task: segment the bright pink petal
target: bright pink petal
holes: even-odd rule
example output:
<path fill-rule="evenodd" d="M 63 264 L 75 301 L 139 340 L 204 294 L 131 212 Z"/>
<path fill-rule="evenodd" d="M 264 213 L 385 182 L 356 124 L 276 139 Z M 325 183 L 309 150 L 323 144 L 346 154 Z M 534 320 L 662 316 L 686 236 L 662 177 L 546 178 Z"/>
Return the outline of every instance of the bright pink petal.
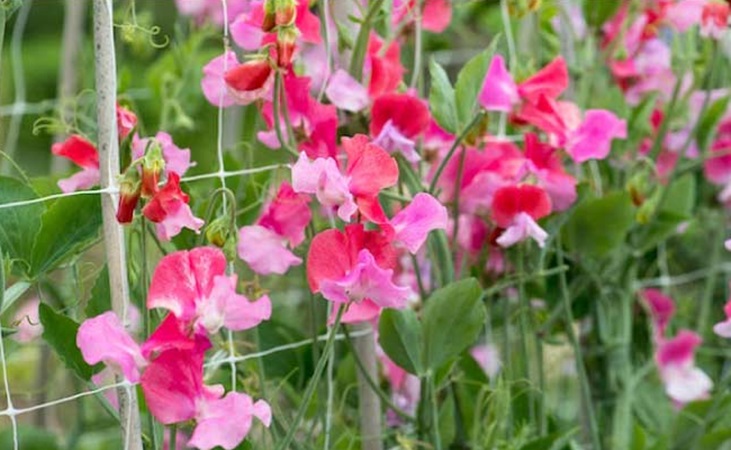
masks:
<path fill-rule="evenodd" d="M 353 264 L 350 253 L 348 251 L 348 238 L 344 233 L 336 229 L 329 229 L 318 234 L 312 239 L 307 256 L 307 276 L 310 287 L 313 292 L 319 292 L 321 282 L 327 279 L 340 279 L 350 270 Z"/>
<path fill-rule="evenodd" d="M 237 275 L 225 276 L 221 275 L 214 277 L 214 285 L 209 295 L 197 304 L 197 324 L 211 334 L 215 334 L 223 326 L 233 331 L 239 331 L 251 328 L 270 317 L 271 313 L 271 304 L 268 297 L 264 296 L 255 302 L 251 302 L 244 296 L 236 292 Z"/>
<path fill-rule="evenodd" d="M 353 301 L 357 302 L 367 298 L 371 300 L 377 305 L 384 308 L 403 308 L 412 291 L 407 287 L 397 286 L 392 283 L 393 271 L 389 269 L 383 269 L 377 265 L 373 255 L 366 249 L 360 251 L 354 267 L 342 278 L 338 280 L 323 280 L 320 284 L 320 290 L 325 298 L 334 302 L 345 303 Z"/>
<path fill-rule="evenodd" d="M 258 221 L 258 224 L 273 231 L 280 236 L 287 238 L 291 246 L 295 247 L 301 243 L 305 238 L 305 234 L 304 230 L 311 220 L 311 212 L 309 206 L 309 196 L 296 193 L 289 183 L 284 182 L 280 187 L 275 197 L 270 204 L 266 207 L 265 211 Z"/>
<path fill-rule="evenodd" d="M 76 339 L 76 344 L 81 351 L 85 361 L 92 365 L 102 362 L 122 373 L 128 381 L 135 383 L 140 380 L 140 369 L 146 365 L 139 346 L 127 332 L 117 316 L 110 311 L 84 321 L 79 328 Z"/>
<path fill-rule="evenodd" d="M 99 156 L 96 147 L 86 139 L 79 135 L 72 135 L 64 141 L 53 144 L 51 148 L 52 154 L 66 158 L 70 160 L 80 167 L 84 168 L 99 169 Z"/>
<path fill-rule="evenodd" d="M 321 28 L 319 17 L 310 11 L 308 1 L 300 1 L 297 7 L 297 11 L 295 20 L 295 24 L 300 34 L 300 38 L 304 41 L 313 44 L 319 44 L 321 40 L 320 32 Z"/>
<path fill-rule="evenodd" d="M 201 87 L 205 97 L 213 106 L 228 107 L 234 104 L 235 100 L 229 92 L 224 79 L 224 74 L 238 65 L 238 61 L 234 52 L 229 50 L 224 54 L 213 59 L 203 67 L 203 77 L 201 81 Z"/>
<path fill-rule="evenodd" d="M 287 249 L 285 238 L 268 229 L 258 225 L 242 227 L 239 232 L 239 242 L 237 247 L 239 257 L 248 264 L 251 269 L 260 275 L 283 274 L 287 272 L 291 266 L 295 266 L 301 264 L 302 260 Z"/>
<path fill-rule="evenodd" d="M 198 398 L 202 396 L 203 386 L 203 356 L 194 351 L 188 351 L 173 349 L 164 352 L 150 363 L 142 375 L 140 382 L 148 408 L 154 417 L 163 424 L 167 425 L 192 420 L 196 415 Z"/>
<path fill-rule="evenodd" d="M 658 336 L 660 337 L 664 336 L 666 328 L 675 311 L 675 306 L 674 302 L 671 298 L 664 295 L 660 290 L 654 289 L 646 289 L 641 292 L 642 298 L 649 308 Z"/>
<path fill-rule="evenodd" d="M 424 30 L 436 33 L 442 33 L 449 25 L 452 18 L 452 6 L 450 0 L 425 0 L 422 9 L 422 22 Z"/>
<path fill-rule="evenodd" d="M 337 108 L 352 112 L 357 112 L 367 107 L 370 101 L 367 89 L 345 71 L 339 68 L 331 77 L 329 81 L 325 92 L 330 100 Z"/>
<path fill-rule="evenodd" d="M 492 60 L 486 76 L 482 90 L 479 96 L 479 102 L 487 111 L 494 111 L 511 112 L 514 105 L 520 101 L 516 84 L 512 76 L 506 67 L 502 55 L 495 55 Z"/>
<path fill-rule="evenodd" d="M 350 178 L 349 189 L 356 196 L 371 197 L 375 196 L 383 189 L 393 186 L 397 183 L 399 171 L 396 161 L 383 149 L 371 143 L 367 136 L 359 134 L 351 138 L 342 138 L 343 147 L 348 157 L 347 168 L 347 173 Z"/>
<path fill-rule="evenodd" d="M 352 215 L 357 209 L 351 191 L 348 186 L 349 179 L 340 172 L 335 161 L 330 158 L 318 158 L 311 162 L 303 151 L 298 160 L 292 168 L 292 185 L 295 192 L 302 193 L 315 194 L 318 200 L 323 206 L 331 208 L 337 207 L 339 217 L 345 221 L 349 221 Z"/>
<path fill-rule="evenodd" d="M 430 124 L 431 117 L 428 107 L 424 101 L 412 95 L 406 94 L 394 94 L 383 94 L 374 101 L 371 113 L 370 132 L 372 136 L 377 136 L 388 121 L 391 121 L 393 125 L 401 134 L 410 139 L 422 134 L 427 130 Z"/>
<path fill-rule="evenodd" d="M 537 220 L 551 213 L 551 206 L 550 199 L 544 190 L 539 187 L 530 185 L 520 185 L 518 186 L 509 186 L 498 189 L 494 195 L 492 208 L 493 212 L 493 217 L 498 226 L 505 228 L 511 226 L 515 217 L 520 213 L 527 213 L 532 219 Z"/>
<path fill-rule="evenodd" d="M 613 113 L 605 110 L 587 110 L 583 122 L 578 129 L 574 131 L 567 145 L 566 150 L 575 162 L 580 163 L 592 159 L 603 159 L 607 157 L 611 148 L 611 141 L 616 138 L 626 138 L 627 134 L 626 121 L 622 119 L 618 119 Z"/>
<path fill-rule="evenodd" d="M 531 77 L 519 84 L 518 91 L 522 97 L 531 102 L 537 101 L 542 95 L 552 99 L 556 99 L 568 86 L 569 79 L 567 67 L 563 57 L 559 56 Z"/>
<path fill-rule="evenodd" d="M 227 450 L 231 450 L 239 445 L 249 432 L 254 417 L 271 418 L 271 412 L 265 402 L 259 400 L 255 405 L 249 396 L 243 393 L 231 392 L 222 398 L 207 399 L 199 404 L 199 411 L 196 417 L 197 423 L 188 445 L 203 450 L 208 450 L 219 446 Z"/>
<path fill-rule="evenodd" d="M 415 196 L 410 204 L 398 213 L 394 217 L 391 221 L 395 233 L 394 240 L 400 242 L 413 254 L 419 250 L 426 240 L 430 231 L 440 229 L 447 229 L 448 214 L 446 208 L 437 200 L 429 194 L 420 193 Z"/>
<path fill-rule="evenodd" d="M 195 349 L 195 338 L 186 331 L 186 324 L 178 320 L 174 314 L 168 314 L 157 328 L 141 346 L 142 355 L 147 359 L 151 359 L 156 355 L 169 349 L 190 350 Z"/>
<path fill-rule="evenodd" d="M 661 342 L 655 356 L 659 369 L 661 378 L 665 386 L 666 393 L 675 401 L 684 404 L 688 402 L 706 398 L 713 385 L 709 377 L 700 369 L 695 367 L 694 358 L 695 349 L 701 344 L 702 340 L 695 332 L 682 329 L 675 338 Z"/>
<path fill-rule="evenodd" d="M 341 323 L 345 324 L 349 324 L 365 322 L 370 322 L 378 318 L 382 309 L 382 308 L 369 299 L 365 299 L 359 302 L 354 302 L 349 304 L 341 319 Z M 337 309 L 339 305 L 333 303 L 333 307 L 328 321 L 328 325 L 333 325 L 337 315 Z"/>
<path fill-rule="evenodd" d="M 257 50 L 260 48 L 265 35 L 261 28 L 261 23 L 256 23 L 253 16 L 250 14 L 240 14 L 230 25 L 230 32 L 235 44 L 245 50 L 252 51 Z"/>
<path fill-rule="evenodd" d="M 201 228 L 205 222 L 201 219 L 194 216 L 188 204 L 180 202 L 177 208 L 173 209 L 162 222 L 156 223 L 156 230 L 159 238 L 163 241 L 168 241 L 173 237 L 179 234 L 183 228 L 187 228 L 199 234 Z"/>

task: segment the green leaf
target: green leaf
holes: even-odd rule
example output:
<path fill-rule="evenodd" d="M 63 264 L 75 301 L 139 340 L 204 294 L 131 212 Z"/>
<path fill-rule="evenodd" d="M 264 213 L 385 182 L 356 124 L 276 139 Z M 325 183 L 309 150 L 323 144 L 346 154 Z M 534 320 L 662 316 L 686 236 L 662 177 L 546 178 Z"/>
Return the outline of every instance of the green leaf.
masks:
<path fill-rule="evenodd" d="M 521 450 L 559 450 L 565 448 L 571 438 L 579 432 L 579 428 L 573 428 L 568 430 L 555 432 L 547 436 L 535 439 L 526 444 L 521 447 Z"/>
<path fill-rule="evenodd" d="M 494 39 L 490 46 L 485 50 L 468 61 L 459 73 L 455 85 L 455 96 L 457 115 L 460 127 L 464 127 L 468 124 L 475 113 L 475 108 L 479 94 L 482 89 L 487 71 L 498 40 Z"/>
<path fill-rule="evenodd" d="M 53 269 L 70 257 L 84 251 L 96 241 L 102 223 L 100 195 L 85 195 L 60 199 L 50 206 L 42 218 L 42 224 L 32 252 L 30 276 L 36 277 Z"/>
<path fill-rule="evenodd" d="M 657 212 L 657 216 L 647 231 L 640 248 L 643 252 L 653 248 L 658 244 L 676 233 L 677 227 L 682 223 L 692 218 L 693 211 L 696 200 L 696 179 L 692 174 L 688 174 L 676 180 L 669 187 L 665 199 Z"/>
<path fill-rule="evenodd" d="M 431 111 L 437 123 L 445 130 L 455 135 L 458 130 L 458 121 L 455 96 L 454 90 L 444 69 L 432 58 L 429 64 L 431 83 L 429 95 L 429 102 Z"/>
<path fill-rule="evenodd" d="M 414 311 L 408 309 L 404 310 L 385 309 L 382 313 L 379 322 L 379 343 L 391 360 L 409 373 L 419 376 L 423 374 L 422 356 L 421 352 L 422 334 L 421 325 Z"/>
<path fill-rule="evenodd" d="M 79 328 L 79 324 L 66 316 L 55 312 L 52 308 L 42 302 L 39 306 L 39 317 L 44 329 L 42 337 L 57 354 L 63 363 L 83 380 L 89 381 L 94 372 L 94 368 L 85 362 L 79 349 L 76 344 L 76 336 Z"/>
<path fill-rule="evenodd" d="M 613 250 L 622 245 L 629 230 L 634 222 L 634 207 L 627 192 L 612 192 L 601 198 L 591 198 L 577 206 L 562 230 L 564 242 L 569 250 L 590 258 L 602 258 L 606 256 Z"/>
<path fill-rule="evenodd" d="M 19 260 L 29 264 L 31 259 L 31 253 L 33 244 L 41 226 L 41 216 L 44 211 L 44 206 L 40 203 L 6 208 L 0 210 L 0 246 L 11 260 Z M 38 198 L 34 191 L 17 179 L 6 177 L 0 177 L 0 204 L 29 200 Z"/>
<path fill-rule="evenodd" d="M 475 342 L 485 323 L 486 313 L 481 301 L 482 291 L 477 281 L 473 277 L 452 283 L 434 292 L 429 298 L 424 309 L 423 326 L 425 367 L 432 370 L 436 370 L 448 360 L 457 356 Z"/>
<path fill-rule="evenodd" d="M 717 125 L 727 110 L 731 96 L 725 96 L 711 103 L 703 115 L 699 120 L 700 120 L 696 134 L 696 138 L 699 150 L 703 154 L 710 144 L 717 131 Z"/>
<path fill-rule="evenodd" d="M 593 27 L 598 27 L 605 23 L 618 9 L 622 2 L 618 1 L 589 1 L 583 3 L 583 12 L 588 24 Z"/>
<path fill-rule="evenodd" d="M 58 443 L 57 437 L 50 431 L 44 429 L 23 425 L 18 426 L 18 441 L 22 450 L 57 450 L 61 448 Z M 14 448 L 14 438 L 12 428 L 7 428 L 0 433 L 0 448 L 9 449 Z"/>
<path fill-rule="evenodd" d="M 85 309 L 85 313 L 87 317 L 94 317 L 112 309 L 108 269 L 106 265 L 105 265 L 98 275 L 91 292 L 91 295 Z"/>
<path fill-rule="evenodd" d="M 4 291 L 3 299 L 1 303 L 0 314 L 1 315 L 15 303 L 31 286 L 31 283 L 23 281 L 18 281 Z"/>

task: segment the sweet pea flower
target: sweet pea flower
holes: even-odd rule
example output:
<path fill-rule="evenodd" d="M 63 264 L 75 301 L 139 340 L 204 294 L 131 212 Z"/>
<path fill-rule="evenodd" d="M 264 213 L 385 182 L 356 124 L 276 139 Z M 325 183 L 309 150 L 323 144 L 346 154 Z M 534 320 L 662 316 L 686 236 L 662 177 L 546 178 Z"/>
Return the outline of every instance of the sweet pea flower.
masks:
<path fill-rule="evenodd" d="M 264 98 L 271 90 L 274 83 L 274 71 L 269 60 L 265 58 L 256 58 L 235 66 L 229 67 L 223 76 L 230 98 L 225 102 L 227 103 L 232 99 L 236 104 L 246 105 Z M 220 99 L 220 88 L 217 82 L 219 70 L 221 71 L 224 63 L 222 60 L 212 67 L 206 66 L 210 70 L 212 86 L 208 87 L 209 93 L 205 96 L 211 95 L 215 97 L 218 92 L 218 97 L 214 98 L 213 105 L 218 106 Z M 231 58 L 226 54 L 225 59 Z"/>
<path fill-rule="evenodd" d="M 517 86 L 512 76 L 505 66 L 505 61 L 501 55 L 496 55 L 493 58 L 487 72 L 478 100 L 485 110 L 492 111 L 511 112 L 514 106 L 519 103 L 520 99 Z"/>
<path fill-rule="evenodd" d="M 421 99 L 407 94 L 394 94 L 383 94 L 375 100 L 371 111 L 370 133 L 374 138 L 374 144 L 378 145 L 390 152 L 401 152 L 409 162 L 418 162 L 422 158 L 416 151 L 416 139 L 428 129 L 431 119 L 428 107 Z"/>
<path fill-rule="evenodd" d="M 624 140 L 627 136 L 627 128 L 626 121 L 618 118 L 608 110 L 586 110 L 583 121 L 576 129 L 571 130 L 565 149 L 575 162 L 581 163 L 591 159 L 603 159 L 607 157 L 611 148 L 611 141 L 616 138 Z"/>
<path fill-rule="evenodd" d="M 72 135 L 64 141 L 53 144 L 51 150 L 54 155 L 64 157 L 70 160 L 83 169 L 79 172 L 66 179 L 59 180 L 58 185 L 62 192 L 67 193 L 90 188 L 99 183 L 100 178 L 99 165 L 99 156 L 96 147 L 90 142 L 80 135 Z"/>
<path fill-rule="evenodd" d="M 727 319 L 714 325 L 713 329 L 714 333 L 721 337 L 727 338 L 731 338 L 731 298 L 729 298 L 724 308 L 724 312 Z"/>
<path fill-rule="evenodd" d="M 85 361 L 92 365 L 103 362 L 114 371 L 123 374 L 128 381 L 134 383 L 139 382 L 141 369 L 147 365 L 147 361 L 143 356 L 139 345 L 132 339 L 115 313 L 110 311 L 86 320 L 80 325 L 76 338 L 76 345 L 80 350 Z M 100 339 L 101 335 L 105 339 Z"/>
<path fill-rule="evenodd" d="M 426 240 L 430 231 L 439 229 L 443 230 L 447 228 L 448 218 L 447 209 L 436 199 L 430 195 L 425 193 L 418 193 L 405 208 L 400 211 L 391 219 L 390 224 L 394 232 L 394 242 L 402 244 L 411 254 L 416 254 L 422 246 Z"/>
<path fill-rule="evenodd" d="M 239 65 L 236 55 L 233 51 L 229 50 L 222 55 L 215 57 L 203 67 L 203 76 L 201 82 L 201 87 L 207 101 L 214 106 L 224 108 L 230 107 L 236 103 L 236 98 L 230 93 L 224 78 L 225 73 Z"/>
<path fill-rule="evenodd" d="M 250 8 L 247 12 L 237 15 L 232 23 L 230 29 L 233 40 L 237 45 L 246 50 L 253 51 L 260 49 L 267 41 L 267 32 L 264 28 L 266 14 L 264 10 L 264 2 L 256 0 L 250 2 Z M 321 27 L 319 17 L 310 10 L 310 3 L 306 1 L 297 1 L 294 13 L 294 27 L 299 31 L 297 41 L 313 44 L 320 44 L 322 39 L 320 32 Z"/>
<path fill-rule="evenodd" d="M 381 308 L 404 308 L 411 292 L 409 288 L 395 285 L 392 281 L 394 268 L 396 264 L 395 252 L 388 238 L 376 231 L 366 231 L 361 223 L 346 226 L 344 231 L 332 229 L 321 232 L 313 238 L 308 252 L 307 277 L 312 293 L 322 293 L 323 297 L 335 303 L 361 307 L 358 315 L 345 318 L 346 322 L 368 320 L 376 316 Z"/>
<path fill-rule="evenodd" d="M 500 227 L 505 229 L 496 242 L 502 247 L 506 248 L 530 237 L 537 242 L 540 247 L 544 246 L 547 234 L 535 221 L 551 213 L 551 204 L 550 199 L 544 190 L 539 187 L 530 185 L 519 185 L 517 186 L 509 186 L 498 189 L 493 198 L 492 211 L 494 221 Z"/>
<path fill-rule="evenodd" d="M 258 418 L 265 426 L 269 426 L 271 421 L 271 410 L 268 404 L 262 400 L 255 402 L 247 394 L 236 392 L 225 393 L 222 385 L 207 386 L 203 382 L 203 347 L 190 350 L 175 349 L 164 352 L 152 361 L 142 375 L 140 382 L 149 410 L 157 420 L 166 425 L 193 420 L 197 423 L 187 445 L 205 450 L 212 449 L 217 446 L 230 450 L 238 446 L 248 433 L 252 425 L 254 417 Z"/>
<path fill-rule="evenodd" d="M 138 121 L 137 116 L 133 112 L 126 108 L 118 104 L 117 103 L 116 109 L 117 125 L 119 137 L 121 140 L 125 139 L 136 126 Z"/>
<path fill-rule="evenodd" d="M 167 241 L 176 235 L 180 233 L 183 228 L 187 228 L 199 233 L 204 221 L 194 216 L 188 204 L 190 198 L 180 189 L 180 178 L 178 174 L 170 171 L 166 185 L 157 192 L 142 210 L 143 215 L 151 221 L 156 224 L 156 230 L 160 239 Z"/>
<path fill-rule="evenodd" d="M 681 330 L 676 337 L 660 343 L 656 351 L 655 358 L 667 394 L 676 404 L 681 405 L 697 400 L 707 398 L 709 391 L 713 388 L 713 383 L 706 373 L 699 368 L 695 366 L 694 357 L 695 350 L 702 341 L 701 337 L 694 332 L 687 330 Z"/>
<path fill-rule="evenodd" d="M 253 271 L 261 275 L 277 274 L 281 275 L 287 272 L 291 266 L 301 265 L 302 260 L 291 252 L 287 247 L 287 239 L 270 229 L 260 225 L 243 226 L 239 232 L 239 239 L 237 247 L 239 257 L 248 264 Z"/>
<path fill-rule="evenodd" d="M 657 343 L 664 338 L 667 326 L 674 314 L 675 310 L 675 306 L 674 302 L 671 298 L 664 295 L 660 290 L 654 289 L 645 289 L 640 292 L 640 296 L 647 307 L 653 322 L 654 335 Z"/>
<path fill-rule="evenodd" d="M 392 21 L 395 26 L 406 21 L 413 22 L 420 19 L 424 30 L 436 33 L 442 33 L 449 25 L 452 18 L 452 6 L 450 0 L 425 0 L 420 4 L 421 9 L 419 17 L 417 17 L 416 4 L 417 0 L 395 0 L 393 7 L 394 12 Z"/>
<path fill-rule="evenodd" d="M 325 92 L 329 100 L 339 109 L 353 112 L 357 112 L 366 108 L 370 102 L 370 98 L 368 94 L 368 90 L 343 69 L 338 69 L 333 73 L 328 82 Z"/>
<path fill-rule="evenodd" d="M 405 70 L 400 59 L 400 46 L 398 40 L 393 40 L 389 45 L 385 52 L 382 53 L 382 47 L 384 43 L 375 33 L 371 33 L 366 56 L 364 63 L 364 79 L 369 79 L 368 89 L 370 96 L 374 98 L 386 93 L 390 93 L 394 91 L 399 87 Z"/>
<path fill-rule="evenodd" d="M 182 177 L 191 166 L 190 156 L 191 154 L 190 149 L 182 149 L 175 145 L 170 134 L 160 131 L 154 137 L 146 138 L 140 138 L 137 134 L 133 135 L 131 145 L 132 155 L 133 159 L 143 158 L 144 154 L 149 145 L 158 145 L 161 149 L 164 161 L 165 161 L 164 173 L 169 174 L 173 172 Z"/>
<path fill-rule="evenodd" d="M 300 157 L 292 168 L 292 184 L 294 191 L 299 193 L 314 194 L 323 206 L 337 209 L 338 216 L 345 221 L 349 221 L 357 209 L 368 219 L 378 223 L 388 222 L 376 196 L 381 190 L 395 185 L 398 179 L 398 167 L 395 160 L 383 149 L 373 143 L 364 135 L 357 135 L 352 138 L 342 138 L 342 144 L 348 159 L 344 175 L 339 169 L 336 161 L 331 158 L 320 158 L 310 161 L 304 153 L 300 153 Z"/>
<path fill-rule="evenodd" d="M 518 93 L 523 100 L 530 103 L 536 103 L 540 98 L 544 97 L 552 99 L 556 99 L 565 91 L 568 86 L 569 81 L 568 70 L 565 61 L 562 56 L 558 56 L 548 64 L 533 75 L 517 85 Z"/>
<path fill-rule="evenodd" d="M 709 37 L 718 40 L 722 38 L 728 26 L 728 21 L 731 11 L 731 7 L 726 1 L 708 0 L 703 7 L 701 18 L 701 27 L 700 34 L 704 37 Z"/>
<path fill-rule="evenodd" d="M 264 209 L 263 213 L 256 223 L 273 231 L 280 236 L 285 237 L 292 247 L 296 247 L 304 241 L 305 237 L 305 229 L 311 220 L 311 212 L 309 206 L 309 200 L 308 196 L 296 193 L 290 183 L 283 182 L 274 198 Z"/>
<path fill-rule="evenodd" d="M 527 160 L 526 168 L 537 180 L 537 185 L 541 186 L 550 197 L 553 210 L 558 211 L 563 211 L 567 209 L 576 201 L 577 195 L 576 186 L 577 180 L 566 172 L 555 148 L 549 144 L 541 142 L 534 133 L 526 133 L 524 137 L 524 155 Z"/>
<path fill-rule="evenodd" d="M 161 308 L 169 310 L 180 322 L 190 324 L 197 333 L 205 332 L 212 334 L 225 327 L 234 332 L 252 328 L 271 316 L 271 302 L 266 295 L 253 302 L 236 292 L 237 275 L 226 275 L 226 259 L 221 249 L 210 247 L 202 247 L 187 251 L 179 251 L 166 255 L 157 266 L 151 280 L 147 301 L 147 308 Z"/>

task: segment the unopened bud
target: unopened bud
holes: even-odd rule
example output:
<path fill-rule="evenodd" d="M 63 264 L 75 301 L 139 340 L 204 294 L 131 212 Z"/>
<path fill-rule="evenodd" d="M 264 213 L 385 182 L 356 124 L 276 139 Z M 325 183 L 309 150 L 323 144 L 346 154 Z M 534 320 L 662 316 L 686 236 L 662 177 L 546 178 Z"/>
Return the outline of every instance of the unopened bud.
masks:
<path fill-rule="evenodd" d="M 230 218 L 225 216 L 219 216 L 208 224 L 205 231 L 205 235 L 208 242 L 216 247 L 223 248 L 229 238 L 230 232 L 230 224 L 231 226 Z"/>
<path fill-rule="evenodd" d="M 141 193 L 143 197 L 148 198 L 153 196 L 158 190 L 158 185 L 161 174 L 165 167 L 165 162 L 161 147 L 157 141 L 153 139 L 148 147 L 142 160 L 142 184 Z"/>
<path fill-rule="evenodd" d="M 132 222 L 134 216 L 134 212 L 140 197 L 141 191 L 141 184 L 139 175 L 136 167 L 132 166 L 125 173 L 120 181 L 120 195 L 117 214 L 116 217 L 119 223 L 125 224 Z"/>

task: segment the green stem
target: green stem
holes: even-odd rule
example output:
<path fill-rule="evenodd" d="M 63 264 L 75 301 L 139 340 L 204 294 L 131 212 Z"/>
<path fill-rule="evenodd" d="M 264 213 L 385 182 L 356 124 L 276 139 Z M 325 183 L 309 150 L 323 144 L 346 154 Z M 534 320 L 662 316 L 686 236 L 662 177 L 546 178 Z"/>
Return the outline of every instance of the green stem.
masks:
<path fill-rule="evenodd" d="M 580 342 L 574 332 L 574 320 L 570 296 L 565 273 L 562 270 L 559 275 L 560 288 L 565 317 L 566 333 L 574 354 L 575 364 L 578 374 L 584 407 L 587 417 L 593 450 L 601 450 L 602 446 L 593 403 L 590 384 L 584 363 Z M 564 265 L 564 259 L 560 234 L 561 233 L 557 233 L 556 244 L 558 264 Z"/>
<path fill-rule="evenodd" d="M 284 149 L 295 157 L 299 157 L 298 152 L 292 148 L 284 138 L 281 128 L 281 109 L 283 96 L 282 73 L 278 71 L 275 74 L 273 100 L 272 104 L 273 108 L 273 117 L 275 132 L 281 148 Z"/>
<path fill-rule="evenodd" d="M 374 0 L 369 2 L 367 13 L 363 19 L 356 41 L 354 49 L 352 54 L 349 73 L 357 80 L 361 83 L 363 74 L 362 72 L 371 31 L 372 27 L 372 23 L 376 15 L 380 10 L 384 0 Z"/>
<path fill-rule="evenodd" d="M 713 235 L 713 242 L 709 265 L 709 275 L 706 277 L 701 300 L 701 308 L 698 316 L 698 320 L 696 328 L 701 336 L 707 337 L 707 327 L 711 311 L 718 271 L 715 270 L 719 262 L 723 248 L 721 242 L 725 233 L 725 216 L 721 214 L 721 219 L 716 231 Z"/>
<path fill-rule="evenodd" d="M 519 320 L 518 324 L 519 328 L 519 339 L 523 356 L 521 359 L 521 375 L 532 385 L 532 374 L 530 360 L 530 350 L 528 344 L 528 317 L 531 312 L 530 300 L 525 292 L 525 285 L 524 278 L 525 274 L 524 267 L 524 246 L 522 242 L 517 249 L 517 271 L 520 280 L 518 284 L 518 292 L 520 308 Z M 536 400 L 532 395 L 528 402 L 530 422 L 532 424 L 536 424 Z"/>
<path fill-rule="evenodd" d="M 456 150 L 461 144 L 462 142 L 472 130 L 480 121 L 484 113 L 480 112 L 474 116 L 457 138 L 449 150 L 446 156 L 440 163 L 430 184 L 428 192 L 432 194 L 435 192 L 438 181 L 443 171 Z"/>
<path fill-rule="evenodd" d="M 177 450 L 177 424 L 172 424 L 169 429 L 170 435 L 169 444 L 168 448 L 171 450 Z"/>
<path fill-rule="evenodd" d="M 434 375 L 430 372 L 427 376 L 428 389 L 430 394 L 431 418 L 431 428 L 433 438 L 434 450 L 442 450 L 440 431 L 439 430 L 439 419 L 436 389 L 434 382 Z"/>
<path fill-rule="evenodd" d="M 299 424 L 302 420 L 311 400 L 327 362 L 330 351 L 334 344 L 336 336 L 346 305 L 341 305 L 338 310 L 336 319 L 330 331 L 324 348 L 303 396 L 302 402 L 299 407 L 295 417 L 285 437 L 276 447 L 277 450 L 283 450 L 288 449 L 293 439 Z"/>

